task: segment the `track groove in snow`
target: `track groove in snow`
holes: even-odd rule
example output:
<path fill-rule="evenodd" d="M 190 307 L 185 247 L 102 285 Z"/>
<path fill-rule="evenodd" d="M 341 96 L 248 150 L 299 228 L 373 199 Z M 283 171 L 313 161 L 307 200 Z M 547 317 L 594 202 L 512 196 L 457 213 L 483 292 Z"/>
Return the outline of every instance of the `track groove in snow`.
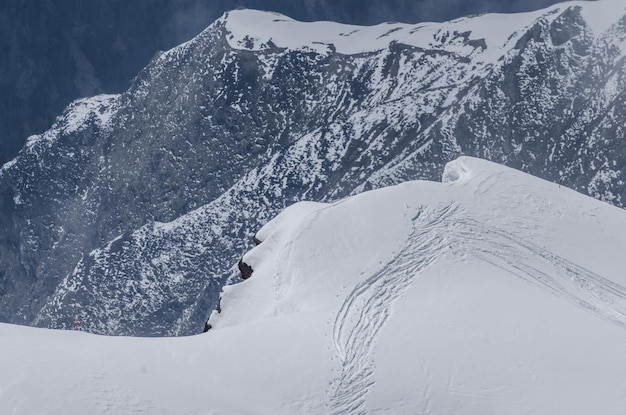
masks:
<path fill-rule="evenodd" d="M 345 299 L 334 320 L 333 333 L 333 345 L 341 367 L 341 372 L 331 385 L 330 414 L 338 414 L 366 415 L 365 405 L 367 392 L 374 386 L 374 364 L 371 356 L 378 334 L 390 315 L 392 305 L 408 288 L 417 276 L 445 253 L 460 256 L 469 255 L 486 262 L 539 287 L 569 303 L 626 329 L 626 288 L 578 265 L 546 249 L 502 229 L 485 225 L 470 218 L 460 205 L 454 203 L 446 206 L 441 205 L 436 208 L 423 208 L 413 219 L 413 229 L 403 249 L 387 264 L 378 271 L 355 287 Z"/>
<path fill-rule="evenodd" d="M 455 251 L 467 253 L 547 290 L 553 294 L 574 305 L 622 327 L 626 328 L 626 288 L 601 276 L 529 241 L 523 239 L 503 230 L 487 226 L 463 217 L 443 226 L 454 228 L 451 235 L 455 241 Z M 536 258 L 543 260 L 537 263 Z"/>
<path fill-rule="evenodd" d="M 440 225 L 446 217 L 453 215 L 458 208 L 457 206 L 446 206 L 433 209 L 423 209 L 413 219 L 413 230 L 404 247 L 386 266 L 356 286 L 344 301 L 335 319 L 333 329 L 333 345 L 341 366 L 341 374 L 332 384 L 330 414 L 365 414 L 365 396 L 374 383 L 372 376 L 374 368 L 370 355 L 377 336 L 390 314 L 393 302 L 400 297 L 419 274 L 436 260 L 444 243 L 443 235 L 440 231 Z M 419 257 L 415 257 L 415 252 L 419 252 Z"/>

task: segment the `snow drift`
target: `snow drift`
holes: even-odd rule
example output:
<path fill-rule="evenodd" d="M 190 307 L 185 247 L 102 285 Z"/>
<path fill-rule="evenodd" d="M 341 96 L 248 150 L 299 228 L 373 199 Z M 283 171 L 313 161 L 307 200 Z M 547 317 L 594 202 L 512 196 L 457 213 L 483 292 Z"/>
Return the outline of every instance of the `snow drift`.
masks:
<path fill-rule="evenodd" d="M 260 230 L 256 237 L 262 242 L 243 257 L 255 269 L 250 280 L 224 288 L 220 311 L 211 316 L 212 329 L 207 334 L 184 338 L 111 338 L 85 334 L 0 325 L 3 361 L 0 376 L 0 412 L 18 414 L 155 413 L 170 414 L 412 414 L 421 413 L 438 414 L 623 414 L 626 403 L 626 278 L 621 257 L 626 250 L 626 215 L 624 211 L 562 187 L 486 161 L 464 157 L 448 164 L 441 183 L 418 181 L 364 193 L 333 204 L 302 203 L 291 206 Z"/>

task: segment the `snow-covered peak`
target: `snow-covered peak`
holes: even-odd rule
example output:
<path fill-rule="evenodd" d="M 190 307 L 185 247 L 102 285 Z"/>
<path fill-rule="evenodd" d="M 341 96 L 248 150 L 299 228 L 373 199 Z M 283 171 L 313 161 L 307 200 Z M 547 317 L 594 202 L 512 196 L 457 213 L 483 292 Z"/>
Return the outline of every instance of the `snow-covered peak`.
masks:
<path fill-rule="evenodd" d="M 395 23 L 385 23 L 373 26 L 358 26 L 327 22 L 299 22 L 280 14 L 246 9 L 230 11 L 221 20 L 228 32 L 227 40 L 232 48 L 245 50 L 260 51 L 275 47 L 293 49 L 308 49 L 322 53 L 331 50 L 350 55 L 381 50 L 396 42 L 428 50 L 443 50 L 468 57 L 480 55 L 482 61 L 491 61 L 502 55 L 502 51 L 512 45 L 530 27 L 541 18 L 553 19 L 567 9 L 580 8 L 583 18 L 594 33 L 601 34 L 624 15 L 625 7 L 619 0 L 603 0 L 594 2 L 581 1 L 561 3 L 539 11 L 511 14 L 488 14 L 457 19 L 449 22 L 409 24 Z"/>
<path fill-rule="evenodd" d="M 572 7 L 577 6 L 581 8 L 581 14 L 586 24 L 592 31 L 595 36 L 599 36 L 607 31 L 613 25 L 622 19 L 626 13 L 626 3 L 622 0 L 601 0 L 599 1 L 578 1 L 564 4 Z"/>
<path fill-rule="evenodd" d="M 416 25 L 397 23 L 384 23 L 373 26 L 359 26 L 342 24 L 331 22 L 299 22 L 281 15 L 253 10 L 234 10 L 225 16 L 225 27 L 229 33 L 227 40 L 232 48 L 258 51 L 275 47 L 293 49 L 308 49 L 323 53 L 333 49 L 342 54 L 350 55 L 373 52 L 387 48 L 392 43 L 397 42 L 425 49 L 440 49 L 465 55 L 470 55 L 483 40 L 487 46 L 499 47 L 511 37 L 512 27 L 523 28 L 537 18 L 537 14 L 529 13 L 509 18 L 505 16 L 488 15 L 442 23 L 421 23 Z"/>
<path fill-rule="evenodd" d="M 301 203 L 289 207 L 258 232 L 261 243 L 242 258 L 255 269 L 250 279 L 224 289 L 220 313 L 214 312 L 210 322 L 214 327 L 205 335 L 164 339 L 109 337 L 0 325 L 4 361 L 0 373 L 0 413 L 131 414 L 139 412 L 161 413 L 260 414 L 292 413 L 323 414 L 485 414 L 621 414 L 626 404 L 626 353 L 626 282 L 622 258 L 626 248 L 626 212 L 552 183 L 482 160 L 462 157 L 446 165 L 443 183 L 416 181 L 365 193 L 331 204 Z"/>
<path fill-rule="evenodd" d="M 626 300 L 617 297 L 606 303 L 601 300 L 612 293 L 577 292 L 602 277 L 626 286 L 626 281 L 614 260 L 626 246 L 626 239 L 616 230 L 626 228 L 626 216 L 623 211 L 560 186 L 487 161 L 469 157 L 462 157 L 446 165 L 442 183 L 418 181 L 364 193 L 333 204 L 300 203 L 290 207 L 260 230 L 257 236 L 262 242 L 243 257 L 243 261 L 254 269 L 253 277 L 246 282 L 225 288 L 222 303 L 223 313 L 213 313 L 211 321 L 215 327 L 226 327 L 298 312 L 317 312 L 339 308 L 344 300 L 343 291 L 363 283 L 365 279 L 383 272 L 401 255 L 407 255 L 404 261 L 427 267 L 436 262 L 450 265 L 468 258 L 493 265 L 498 279 L 514 276 L 537 285 L 548 284 L 544 288 L 572 306 L 590 307 L 598 317 L 626 326 Z M 553 282 L 547 282 L 530 270 L 538 266 Z M 589 253 L 590 246 L 602 247 L 601 253 Z"/>

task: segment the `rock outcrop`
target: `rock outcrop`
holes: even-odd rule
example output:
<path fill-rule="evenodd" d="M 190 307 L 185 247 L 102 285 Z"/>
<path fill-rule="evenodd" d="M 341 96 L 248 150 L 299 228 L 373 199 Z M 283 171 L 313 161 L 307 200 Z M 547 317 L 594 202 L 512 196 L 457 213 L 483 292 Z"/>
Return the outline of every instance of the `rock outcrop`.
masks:
<path fill-rule="evenodd" d="M 243 263 L 243 259 L 238 262 L 238 267 L 240 271 L 240 277 L 243 281 L 251 277 L 253 272 L 253 268 L 249 265 L 244 262 Z"/>

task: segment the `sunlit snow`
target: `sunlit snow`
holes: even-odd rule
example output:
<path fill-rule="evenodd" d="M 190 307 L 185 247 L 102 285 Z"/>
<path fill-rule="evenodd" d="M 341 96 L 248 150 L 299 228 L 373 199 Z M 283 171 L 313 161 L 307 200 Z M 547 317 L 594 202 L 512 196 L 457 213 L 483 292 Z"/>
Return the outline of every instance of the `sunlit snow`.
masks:
<path fill-rule="evenodd" d="M 262 242 L 242 258 L 255 269 L 249 280 L 226 288 L 221 301 L 221 313 L 213 312 L 209 333 L 185 338 L 151 339 L 95 336 L 84 333 L 1 325 L 0 413 L 5 414 L 427 414 L 622 414 L 626 404 L 626 279 L 622 259 L 626 248 L 626 215 L 624 211 L 562 187 L 486 161 L 463 157 L 447 165 L 442 183 L 417 181 L 369 192 L 332 204 L 302 203 L 289 207 L 256 234 Z"/>
<path fill-rule="evenodd" d="M 588 27 L 598 36 L 604 33 L 622 17 L 626 8 L 621 0 L 602 0 L 598 1 L 581 1 L 561 3 L 542 10 L 524 13 L 506 14 L 489 14 L 460 18 L 449 22 L 437 23 L 431 22 L 415 24 L 385 23 L 369 27 L 349 25 L 332 22 L 299 22 L 277 13 L 260 12 L 255 10 L 237 10 L 229 12 L 222 21 L 230 35 L 226 38 L 232 48 L 259 51 L 276 47 L 292 49 L 310 49 L 322 54 L 333 48 L 339 53 L 351 55 L 382 50 L 396 42 L 430 50 L 443 50 L 456 53 L 482 63 L 492 63 L 500 57 L 540 18 L 554 19 L 568 8 L 579 7 Z M 485 42 L 482 50 L 476 48 L 478 42 Z"/>

